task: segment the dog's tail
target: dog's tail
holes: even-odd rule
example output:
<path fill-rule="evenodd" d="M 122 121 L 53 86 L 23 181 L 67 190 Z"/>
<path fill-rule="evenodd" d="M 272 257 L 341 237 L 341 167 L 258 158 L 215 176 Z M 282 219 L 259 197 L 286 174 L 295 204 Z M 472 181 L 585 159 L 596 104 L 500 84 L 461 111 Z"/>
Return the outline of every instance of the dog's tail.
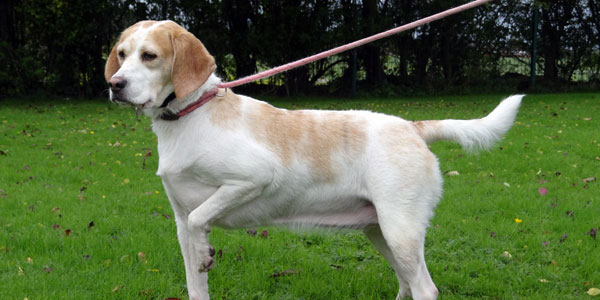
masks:
<path fill-rule="evenodd" d="M 525 95 L 515 95 L 505 99 L 487 116 L 481 119 L 465 120 L 456 120 L 422 121 L 414 122 L 413 124 L 422 138 L 428 143 L 440 140 L 448 140 L 457 142 L 464 148 L 470 151 L 489 148 L 502 138 L 512 125 L 515 119 L 523 97 Z"/>

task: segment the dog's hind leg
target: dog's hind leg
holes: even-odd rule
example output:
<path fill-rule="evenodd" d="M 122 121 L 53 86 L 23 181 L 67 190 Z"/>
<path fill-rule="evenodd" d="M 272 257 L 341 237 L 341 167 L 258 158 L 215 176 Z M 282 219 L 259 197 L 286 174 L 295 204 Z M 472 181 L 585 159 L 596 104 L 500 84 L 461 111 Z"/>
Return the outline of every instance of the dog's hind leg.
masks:
<path fill-rule="evenodd" d="M 431 300 L 437 298 L 438 291 L 430 276 L 425 263 L 424 254 L 424 243 L 426 228 L 426 223 L 422 221 L 424 216 L 418 216 L 417 212 L 408 213 L 407 211 L 399 212 L 400 208 L 394 205 L 390 205 L 390 207 L 380 207 L 386 205 L 380 205 L 377 209 L 380 231 L 372 231 L 366 234 L 374 243 L 383 256 L 390 262 L 394 269 L 400 283 L 400 288 L 397 300 L 400 299 L 409 292 L 413 299 L 418 300 Z M 408 289 L 403 285 L 408 283 Z"/>
<path fill-rule="evenodd" d="M 372 242 L 375 247 L 380 253 L 390 264 L 395 272 L 397 279 L 399 283 L 399 291 L 396 298 L 398 300 L 403 299 L 411 294 L 409 285 L 407 281 L 400 275 L 403 270 L 396 261 L 392 252 L 388 246 L 386 241 L 383 236 L 380 227 L 377 225 L 366 227 L 363 231 L 366 237 Z"/>

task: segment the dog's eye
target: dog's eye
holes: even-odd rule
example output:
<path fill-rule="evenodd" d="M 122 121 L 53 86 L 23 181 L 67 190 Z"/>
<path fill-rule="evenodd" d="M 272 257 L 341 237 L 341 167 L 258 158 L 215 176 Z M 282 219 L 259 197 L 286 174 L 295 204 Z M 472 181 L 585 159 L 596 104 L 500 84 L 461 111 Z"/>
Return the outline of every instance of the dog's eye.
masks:
<path fill-rule="evenodd" d="M 123 51 L 119 51 L 118 54 L 118 56 L 122 59 L 126 58 L 125 57 L 125 53 Z"/>
<path fill-rule="evenodd" d="M 154 60 L 157 56 L 157 55 L 152 53 L 144 52 L 142 55 L 142 60 L 145 61 L 150 61 Z"/>

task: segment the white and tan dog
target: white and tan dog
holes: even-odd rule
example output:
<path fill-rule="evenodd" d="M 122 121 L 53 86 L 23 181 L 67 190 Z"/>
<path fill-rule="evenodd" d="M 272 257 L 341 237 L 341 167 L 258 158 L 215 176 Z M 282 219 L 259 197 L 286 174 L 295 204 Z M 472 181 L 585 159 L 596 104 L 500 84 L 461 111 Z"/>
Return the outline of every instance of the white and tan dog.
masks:
<path fill-rule="evenodd" d="M 222 89 L 216 89 L 221 80 L 213 74 L 215 62 L 203 45 L 195 36 L 171 21 L 142 21 L 126 29 L 112 50 L 106 64 L 105 75 L 110 87 L 110 100 L 136 107 L 152 118 L 153 129 L 158 138 L 159 165 L 157 174 L 161 177 L 176 218 L 177 232 L 185 264 L 188 291 L 190 299 L 208 299 L 207 272 L 213 265 L 214 250 L 208 241 L 211 226 L 233 228 L 273 224 L 293 224 L 361 229 L 395 270 L 399 285 L 398 299 L 408 296 L 418 299 L 435 299 L 438 292 L 428 273 L 424 258 L 424 242 L 427 225 L 442 194 L 442 179 L 437 159 L 426 144 L 438 140 L 452 140 L 469 149 L 490 147 L 510 129 L 520 105 L 522 96 L 513 96 L 506 99 L 485 118 L 473 120 L 407 121 L 400 118 L 366 111 L 290 111 L 276 108 L 266 103 Z"/>

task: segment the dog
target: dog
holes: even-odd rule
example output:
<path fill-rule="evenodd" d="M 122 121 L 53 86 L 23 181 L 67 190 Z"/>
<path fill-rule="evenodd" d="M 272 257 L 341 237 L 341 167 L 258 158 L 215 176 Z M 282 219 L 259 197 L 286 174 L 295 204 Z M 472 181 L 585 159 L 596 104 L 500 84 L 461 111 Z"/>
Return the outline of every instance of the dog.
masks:
<path fill-rule="evenodd" d="M 275 224 L 360 229 L 395 270 L 399 285 L 397 300 L 411 295 L 415 299 L 435 299 L 439 293 L 426 268 L 424 256 L 424 238 L 434 209 L 442 195 L 442 176 L 437 158 L 429 149 L 428 144 L 438 140 L 456 141 L 468 150 L 487 149 L 503 137 L 515 120 L 523 95 L 512 96 L 504 100 L 485 118 L 470 120 L 408 121 L 397 117 L 366 111 L 285 110 L 276 108 L 264 102 L 233 93 L 230 89 L 219 89 L 221 79 L 214 74 L 216 62 L 198 38 L 172 21 L 141 21 L 124 30 L 110 53 L 106 63 L 105 74 L 111 101 L 138 109 L 152 119 L 152 128 L 158 139 L 159 164 L 157 174 L 161 178 L 175 216 L 178 237 L 185 266 L 187 286 L 190 299 L 209 299 L 207 273 L 214 265 L 214 249 L 209 242 L 210 227 L 236 228 Z"/>

